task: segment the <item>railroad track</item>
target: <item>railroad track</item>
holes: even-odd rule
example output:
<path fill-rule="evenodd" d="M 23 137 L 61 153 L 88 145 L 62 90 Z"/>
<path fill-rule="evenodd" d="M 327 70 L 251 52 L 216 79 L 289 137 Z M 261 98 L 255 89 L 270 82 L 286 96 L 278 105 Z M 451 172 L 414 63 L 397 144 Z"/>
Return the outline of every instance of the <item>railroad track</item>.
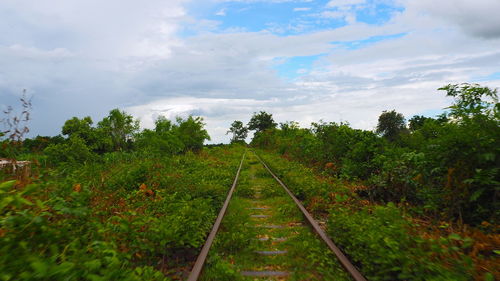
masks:
<path fill-rule="evenodd" d="M 258 280 L 262 278 L 271 278 L 281 280 L 346 280 L 367 281 L 363 276 L 326 234 L 284 183 L 279 179 L 256 153 L 248 154 L 244 152 L 234 180 L 223 206 L 187 280 L 234 280 L 229 276 L 236 274 L 239 279 Z M 209 256 L 217 256 L 219 260 L 227 259 L 220 264 L 238 268 L 237 273 L 233 270 L 221 271 L 215 262 L 204 267 Z M 224 218 L 227 223 L 217 237 Z"/>

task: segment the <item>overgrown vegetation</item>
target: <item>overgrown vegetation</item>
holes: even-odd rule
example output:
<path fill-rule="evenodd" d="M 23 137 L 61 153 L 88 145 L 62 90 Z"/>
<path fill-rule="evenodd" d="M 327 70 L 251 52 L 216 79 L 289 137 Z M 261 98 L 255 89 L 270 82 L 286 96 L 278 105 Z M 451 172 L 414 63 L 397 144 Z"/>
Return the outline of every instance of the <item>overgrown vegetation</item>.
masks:
<path fill-rule="evenodd" d="M 126 153 L 114 153 L 103 156 L 100 161 L 74 166 L 63 165 L 42 175 L 31 183 L 25 183 L 13 180 L 1 184 L 1 205 L 0 250 L 10 255 L 2 255 L 0 262 L 2 280 L 67 279 L 104 280 L 163 280 L 164 276 L 161 272 L 174 276 L 182 274 L 183 268 L 197 254 L 197 249 L 201 246 L 224 199 L 240 155 L 239 150 L 229 151 L 216 148 L 198 155 L 190 153 L 181 156 L 165 157 L 147 157 L 143 155 Z"/>
<path fill-rule="evenodd" d="M 383 202 L 406 202 L 412 204 L 414 212 L 439 220 L 451 220 L 472 225 L 491 224 L 498 224 L 500 212 L 499 168 L 500 160 L 500 120 L 499 105 L 496 91 L 476 85 L 449 85 L 440 89 L 446 91 L 447 95 L 455 98 L 455 102 L 449 109 L 449 113 L 435 118 L 416 116 L 410 119 L 410 129 L 406 128 L 403 116 L 395 111 L 386 111 L 381 114 L 377 128 L 377 133 L 351 128 L 347 123 L 313 123 L 311 128 L 305 129 L 285 123 L 278 129 L 273 129 L 257 132 L 252 144 L 259 147 L 276 150 L 282 154 L 319 168 L 328 174 L 351 180 L 360 180 L 359 194 L 374 201 Z"/>
<path fill-rule="evenodd" d="M 269 162 L 289 184 L 298 197 L 319 216 L 329 216 L 329 233 L 361 267 L 370 280 L 468 280 L 474 278 L 480 280 L 492 280 L 499 277 L 499 251 L 498 228 L 500 209 L 499 197 L 500 125 L 499 105 L 496 91 L 477 85 L 462 84 L 443 87 L 447 95 L 456 98 L 448 112 L 436 118 L 413 116 L 407 129 L 402 115 L 394 111 L 384 111 L 380 117 L 376 132 L 354 129 L 344 123 L 313 123 L 310 129 L 299 128 L 294 122 L 282 123 L 279 128 L 256 132 L 252 145 L 277 152 L 286 158 L 302 162 L 330 181 L 317 181 L 311 172 L 278 158 L 268 158 Z M 350 188 L 341 188 L 347 181 Z"/>
<path fill-rule="evenodd" d="M 158 119 L 154 130 L 139 131 L 138 122 L 125 112 L 115 109 L 94 127 L 90 117 L 68 119 L 61 130 L 64 137 L 38 137 L 24 141 L 12 155 L 8 150 L 0 150 L 4 157 L 32 160 L 32 177 L 24 178 L 2 171 L 0 175 L 0 252 L 0 280 L 166 280 L 183 277 L 197 254 L 221 206 L 237 167 L 242 151 L 240 147 L 202 149 L 204 141 L 209 138 L 202 119 L 198 117 L 178 118 L 173 122 L 164 118 Z M 22 143 L 20 139 L 6 138 L 2 143 L 5 148 Z"/>
<path fill-rule="evenodd" d="M 287 280 L 351 280 L 333 254 L 322 241 L 316 237 L 312 229 L 303 226 L 303 215 L 292 200 L 264 168 L 253 153 L 247 153 L 237 189 L 210 253 L 205 270 L 201 280 L 255 280 L 255 277 L 242 277 L 240 271 L 260 271 L 264 270 L 288 272 Z M 262 255 L 255 251 L 286 251 L 282 254 L 272 255 Z"/>
<path fill-rule="evenodd" d="M 258 152 L 286 183 L 318 220 L 324 221 L 328 233 L 370 280 L 500 280 L 499 197 L 500 108 L 496 90 L 469 83 L 440 88 L 455 101 L 445 114 L 435 117 L 413 116 L 406 122 L 404 116 L 392 109 L 381 113 L 376 131 L 353 129 L 347 123 L 319 122 L 306 129 L 291 121 L 277 125 L 271 114 L 261 111 L 253 115 L 247 126 L 236 120 L 229 130 L 233 145 L 203 146 L 209 137 L 201 116 L 175 119 L 158 118 L 153 129 L 140 130 L 138 121 L 126 112 L 115 109 L 96 124 L 90 117 L 75 117 L 66 121 L 59 136 L 22 139 L 28 128 L 30 101 L 23 97 L 20 114 L 8 108 L 2 121 L 8 126 L 1 134 L 0 155 L 15 164 L 17 160 L 31 160 L 31 176 L 0 169 L 0 249 L 4 254 L 0 256 L 0 280 L 164 280 L 185 278 L 220 208 L 237 169 L 248 130 L 256 131 L 251 145 L 264 149 Z M 254 233 L 232 223 L 249 214 L 241 211 L 230 213 L 224 227 L 236 230 L 224 232 L 216 247 L 225 253 L 232 253 L 247 245 Z M 246 180 L 238 191 L 232 210 L 247 206 L 255 192 L 248 183 L 268 185 L 250 158 L 246 165 L 255 169 L 242 174 Z M 207 276 L 240 278 L 229 258 L 215 255 L 209 261 L 212 266 Z M 276 198 L 277 190 L 265 187 L 261 192 L 263 198 L 282 206 L 274 214 L 279 218 L 297 218 L 293 210 Z M 330 261 L 317 250 L 311 257 L 321 267 L 330 268 Z M 290 244 L 289 251 L 306 252 L 314 242 L 312 235 L 305 245 Z M 318 275 L 333 276 L 326 270 L 318 270 Z M 299 260 L 286 262 L 292 268 Z"/>
<path fill-rule="evenodd" d="M 495 280 L 498 276 L 498 253 L 494 251 L 499 244 L 497 235 L 483 233 L 477 230 L 465 231 L 454 229 L 444 222 L 436 225 L 412 216 L 403 208 L 391 202 L 387 204 L 374 204 L 356 194 L 355 189 L 340 179 L 326 175 L 319 176 L 314 170 L 294 161 L 290 161 L 276 154 L 260 151 L 260 155 L 275 172 L 314 215 L 317 220 L 327 222 L 326 229 L 334 241 L 349 257 L 369 280 Z"/>

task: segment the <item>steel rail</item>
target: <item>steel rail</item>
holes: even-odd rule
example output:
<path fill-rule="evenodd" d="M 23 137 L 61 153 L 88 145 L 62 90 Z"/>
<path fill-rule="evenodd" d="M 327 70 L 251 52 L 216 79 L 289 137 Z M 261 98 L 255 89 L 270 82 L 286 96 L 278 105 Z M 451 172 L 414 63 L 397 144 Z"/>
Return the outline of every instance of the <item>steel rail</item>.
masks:
<path fill-rule="evenodd" d="M 225 214 L 237 183 L 244 160 L 246 153 L 246 149 L 243 155 L 233 183 L 229 191 L 226 199 L 209 234 L 205 243 L 188 277 L 187 281 L 194 281 L 198 280 L 209 252 L 211 246 L 214 240 L 220 226 L 222 220 Z"/>
<path fill-rule="evenodd" d="M 342 265 L 356 281 L 368 281 L 349 260 L 345 255 L 333 242 L 326 234 L 297 198 L 293 194 L 288 188 L 272 171 L 260 157 L 253 151 L 251 151 L 255 154 L 262 164 L 273 177 L 285 190 L 288 194 L 294 201 L 315 231 L 329 247 Z"/>

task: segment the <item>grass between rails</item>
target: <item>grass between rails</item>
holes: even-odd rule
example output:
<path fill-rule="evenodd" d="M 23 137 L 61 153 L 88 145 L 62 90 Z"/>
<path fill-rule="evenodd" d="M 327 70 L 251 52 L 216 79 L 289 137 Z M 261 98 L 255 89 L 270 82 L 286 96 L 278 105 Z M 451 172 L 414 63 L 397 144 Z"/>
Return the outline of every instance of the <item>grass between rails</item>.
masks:
<path fill-rule="evenodd" d="M 500 240 L 496 234 L 485 235 L 480 240 L 476 240 L 476 236 L 462 235 L 465 233 L 445 232 L 438 234 L 428 231 L 416 220 L 392 203 L 385 205 L 373 205 L 360 198 L 341 182 L 333 178 L 319 177 L 310 169 L 271 153 L 259 151 L 259 154 L 316 217 L 328 220 L 327 231 L 334 242 L 341 247 L 369 280 L 495 280 L 500 278 L 499 266 L 500 262 L 499 256 Z"/>
<path fill-rule="evenodd" d="M 323 243 L 305 223 L 301 213 L 292 200 L 263 167 L 252 153 L 248 153 L 242 170 L 237 188 L 210 253 L 203 275 L 201 280 L 259 280 L 260 278 L 240 275 L 244 271 L 274 271 L 289 272 L 289 277 L 265 277 L 266 279 L 289 280 L 350 280 L 337 261 L 335 257 Z M 271 255 L 262 255 L 255 251 L 286 251 L 286 253 Z"/>

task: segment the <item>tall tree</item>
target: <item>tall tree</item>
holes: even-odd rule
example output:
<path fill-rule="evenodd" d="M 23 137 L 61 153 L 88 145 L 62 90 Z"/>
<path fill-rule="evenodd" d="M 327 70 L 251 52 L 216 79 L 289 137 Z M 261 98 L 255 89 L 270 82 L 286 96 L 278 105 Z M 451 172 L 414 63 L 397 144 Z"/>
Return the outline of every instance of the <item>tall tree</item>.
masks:
<path fill-rule="evenodd" d="M 229 130 L 228 130 L 226 134 L 232 133 L 231 143 L 242 142 L 244 142 L 248 134 L 248 128 L 244 125 L 242 121 L 236 120 L 231 124 L 231 126 Z"/>
<path fill-rule="evenodd" d="M 165 117 L 163 116 L 159 116 L 155 121 L 155 132 L 160 134 L 168 132 L 172 130 L 173 126 L 172 122 Z"/>
<path fill-rule="evenodd" d="M 111 146 L 112 150 L 117 151 L 126 150 L 124 149 L 130 148 L 133 136 L 133 135 L 139 128 L 139 121 L 134 119 L 133 117 L 125 112 L 118 109 L 114 109 L 110 111 L 108 116 L 98 123 L 98 130 L 100 134 L 100 137 L 106 140 L 105 146 Z"/>
<path fill-rule="evenodd" d="M 423 116 L 421 115 L 414 115 L 413 117 L 408 120 L 409 129 L 412 131 L 415 131 L 421 128 L 427 120 L 432 120 L 432 118 Z"/>
<path fill-rule="evenodd" d="M 255 130 L 256 132 L 260 132 L 269 129 L 275 128 L 278 124 L 274 122 L 272 115 L 264 111 L 260 111 L 259 113 L 254 113 L 251 119 L 248 124 L 248 129 L 251 130 Z"/>
<path fill-rule="evenodd" d="M 190 150 L 197 151 L 202 149 L 205 140 L 210 140 L 208 133 L 204 128 L 205 124 L 202 117 L 197 117 L 189 116 L 187 119 L 177 118 L 178 127 L 176 128 L 178 133 L 179 137 L 184 144 L 184 150 Z"/>
<path fill-rule="evenodd" d="M 149 153 L 158 153 L 163 155 L 168 154 L 174 154 L 182 152 L 184 149 L 184 145 L 179 137 L 177 129 L 177 125 L 163 116 L 161 116 L 156 119 L 155 124 L 155 130 L 145 129 L 140 133 L 136 135 L 136 139 L 134 147 Z"/>
<path fill-rule="evenodd" d="M 62 128 L 62 135 L 66 135 L 70 138 L 73 137 L 77 137 L 81 138 L 85 142 L 87 146 L 92 147 L 96 143 L 97 139 L 95 128 L 92 127 L 93 122 L 91 118 L 88 116 L 81 119 L 74 117 L 67 120 L 64 124 Z"/>
<path fill-rule="evenodd" d="M 394 110 L 390 111 L 385 111 L 379 116 L 378 120 L 378 124 L 376 130 L 377 133 L 387 138 L 388 140 L 393 141 L 398 138 L 400 133 L 406 130 L 406 124 L 404 116 L 400 113 L 398 113 Z"/>

